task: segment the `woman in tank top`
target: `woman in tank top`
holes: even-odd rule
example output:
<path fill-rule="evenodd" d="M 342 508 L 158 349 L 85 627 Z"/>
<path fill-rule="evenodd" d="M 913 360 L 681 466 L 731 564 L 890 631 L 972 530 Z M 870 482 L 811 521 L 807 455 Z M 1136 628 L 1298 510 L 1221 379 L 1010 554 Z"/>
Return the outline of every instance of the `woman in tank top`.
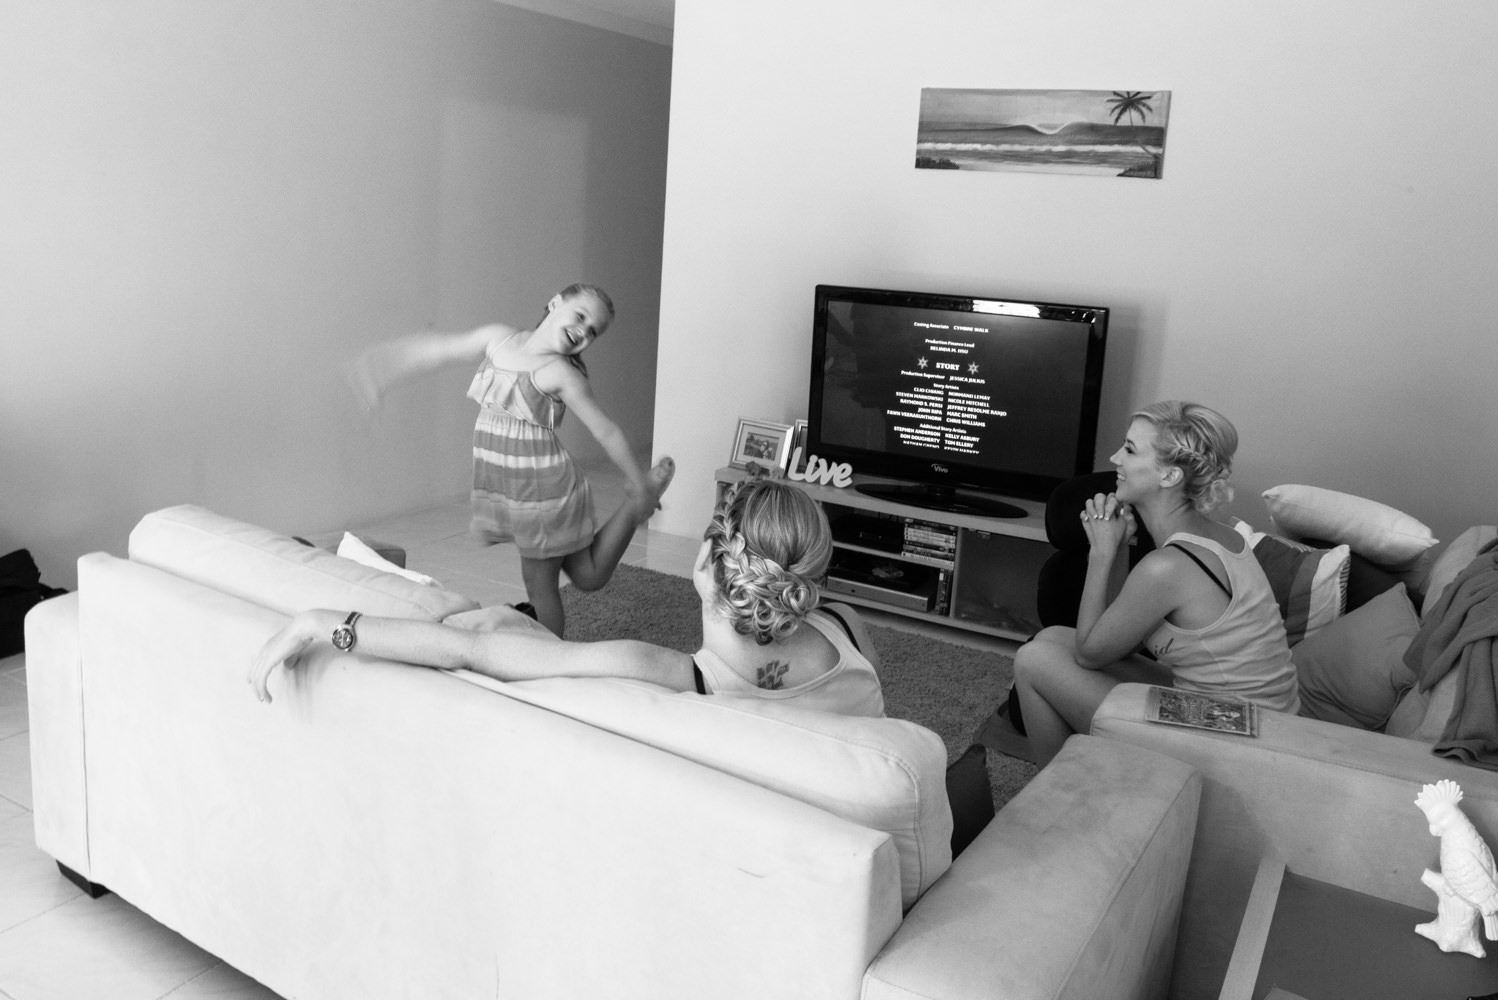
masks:
<path fill-rule="evenodd" d="M 1110 459 L 1118 471 L 1115 492 L 1090 498 L 1081 516 L 1091 546 L 1076 628 L 1048 627 L 1016 652 L 1014 681 L 1027 734 L 1042 762 L 1051 758 L 1070 734 L 1088 731 L 1093 713 L 1113 687 L 1127 680 L 1166 685 L 1236 698 L 1274 710 L 1295 713 L 1299 707 L 1298 683 L 1279 609 L 1266 578 L 1244 537 L 1209 513 L 1232 498 L 1228 480 L 1238 432 L 1221 413 L 1195 403 L 1167 401 L 1134 413 L 1123 445 Z M 1126 550 L 1140 522 L 1161 545 L 1129 571 Z M 1133 654 L 1146 649 L 1154 660 Z"/>
<path fill-rule="evenodd" d="M 636 640 L 568 642 L 535 627 L 518 615 L 515 629 L 479 632 L 439 623 L 357 616 L 342 610 L 305 611 L 268 639 L 250 666 L 248 680 L 261 701 L 270 701 L 269 678 L 279 664 L 294 670 L 307 650 L 339 633 L 341 647 L 416 666 L 472 670 L 503 681 L 556 677 L 619 677 L 648 681 L 682 692 L 752 696 L 847 715 L 882 717 L 884 706 L 875 651 L 855 612 L 845 605 L 821 605 L 821 586 L 832 552 L 831 530 L 821 507 L 795 486 L 771 479 L 750 479 L 727 491 L 716 507 L 694 566 L 693 581 L 702 602 L 702 648 L 694 655 Z"/>

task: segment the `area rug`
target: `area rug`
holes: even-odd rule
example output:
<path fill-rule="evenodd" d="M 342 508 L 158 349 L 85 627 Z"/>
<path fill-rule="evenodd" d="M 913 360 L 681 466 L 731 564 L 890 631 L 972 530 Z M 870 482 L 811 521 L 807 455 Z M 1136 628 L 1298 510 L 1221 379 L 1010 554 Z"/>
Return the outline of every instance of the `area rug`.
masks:
<path fill-rule="evenodd" d="M 936 732 L 947 746 L 949 763 L 975 742 L 975 736 L 1004 698 L 1012 681 L 1012 660 L 1006 656 L 885 626 L 867 625 L 880 659 L 887 715 L 913 721 Z M 582 592 L 570 587 L 563 589 L 567 639 L 578 641 L 627 638 L 641 640 L 685 652 L 693 652 L 700 646 L 700 601 L 689 579 L 622 564 L 608 585 L 596 592 Z M 987 754 L 989 775 L 996 808 L 1011 799 L 1039 770 L 1034 764 L 990 749 Z"/>

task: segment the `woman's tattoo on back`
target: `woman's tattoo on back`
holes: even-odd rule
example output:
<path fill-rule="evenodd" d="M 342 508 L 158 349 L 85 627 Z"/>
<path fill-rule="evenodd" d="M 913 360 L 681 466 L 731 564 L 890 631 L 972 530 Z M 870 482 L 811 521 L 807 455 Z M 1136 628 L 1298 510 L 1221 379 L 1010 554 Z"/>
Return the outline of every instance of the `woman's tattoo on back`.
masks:
<path fill-rule="evenodd" d="M 757 670 L 757 686 L 763 689 L 774 690 L 783 688 L 783 678 L 789 668 L 788 662 L 772 661 Z"/>

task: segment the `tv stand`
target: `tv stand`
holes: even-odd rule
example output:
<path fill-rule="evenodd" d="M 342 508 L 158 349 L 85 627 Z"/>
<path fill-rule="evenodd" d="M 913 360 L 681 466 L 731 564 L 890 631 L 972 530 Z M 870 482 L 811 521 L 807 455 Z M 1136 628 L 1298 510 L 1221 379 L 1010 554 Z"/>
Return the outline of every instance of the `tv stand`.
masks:
<path fill-rule="evenodd" d="M 935 498 L 928 492 L 910 493 L 910 484 L 855 474 L 852 486 L 845 488 L 785 479 L 821 505 L 832 527 L 834 550 L 825 589 L 826 598 L 937 624 L 1010 639 L 1026 640 L 1040 629 L 1035 593 L 1040 570 L 1053 552 L 1044 529 L 1044 502 L 1007 498 L 970 497 L 964 494 Z M 745 470 L 725 466 L 715 473 L 721 488 L 747 478 Z M 996 500 L 980 511 L 967 501 Z"/>
<path fill-rule="evenodd" d="M 925 485 L 868 482 L 855 485 L 855 489 L 868 496 L 894 503 L 932 510 L 994 518 L 1025 518 L 1029 513 L 1022 506 L 992 497 L 959 492 L 949 487 Z"/>

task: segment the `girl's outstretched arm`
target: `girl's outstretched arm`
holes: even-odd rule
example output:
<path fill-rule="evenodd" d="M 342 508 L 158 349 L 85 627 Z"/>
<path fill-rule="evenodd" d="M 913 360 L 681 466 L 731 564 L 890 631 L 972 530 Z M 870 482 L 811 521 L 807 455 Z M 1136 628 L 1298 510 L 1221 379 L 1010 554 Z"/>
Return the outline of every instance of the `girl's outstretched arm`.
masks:
<path fill-rule="evenodd" d="M 650 491 L 646 471 L 636 457 L 624 432 L 599 404 L 593 394 L 587 377 L 569 364 L 559 361 L 547 365 L 533 373 L 533 379 L 542 391 L 557 395 L 589 430 L 612 461 L 628 478 L 632 490 L 638 495 L 649 495 Z"/>
<path fill-rule="evenodd" d="M 456 363 L 478 364 L 494 341 L 510 335 L 515 331 L 501 324 L 491 324 L 463 333 L 420 332 L 402 336 L 367 349 L 348 365 L 346 374 L 356 393 L 367 409 L 372 410 L 378 406 L 385 391 L 400 381 Z"/>
<path fill-rule="evenodd" d="M 689 655 L 631 639 L 588 643 L 571 643 L 534 630 L 478 632 L 434 622 L 361 616 L 355 624 L 355 651 L 414 666 L 447 669 L 468 669 L 505 682 L 553 677 L 619 677 L 653 682 L 680 691 L 695 690 Z M 317 610 L 300 613 L 267 640 L 250 665 L 247 679 L 260 701 L 270 702 L 269 678 L 279 664 L 293 671 L 308 651 L 331 641 L 332 631 L 348 617 L 342 611 Z"/>

